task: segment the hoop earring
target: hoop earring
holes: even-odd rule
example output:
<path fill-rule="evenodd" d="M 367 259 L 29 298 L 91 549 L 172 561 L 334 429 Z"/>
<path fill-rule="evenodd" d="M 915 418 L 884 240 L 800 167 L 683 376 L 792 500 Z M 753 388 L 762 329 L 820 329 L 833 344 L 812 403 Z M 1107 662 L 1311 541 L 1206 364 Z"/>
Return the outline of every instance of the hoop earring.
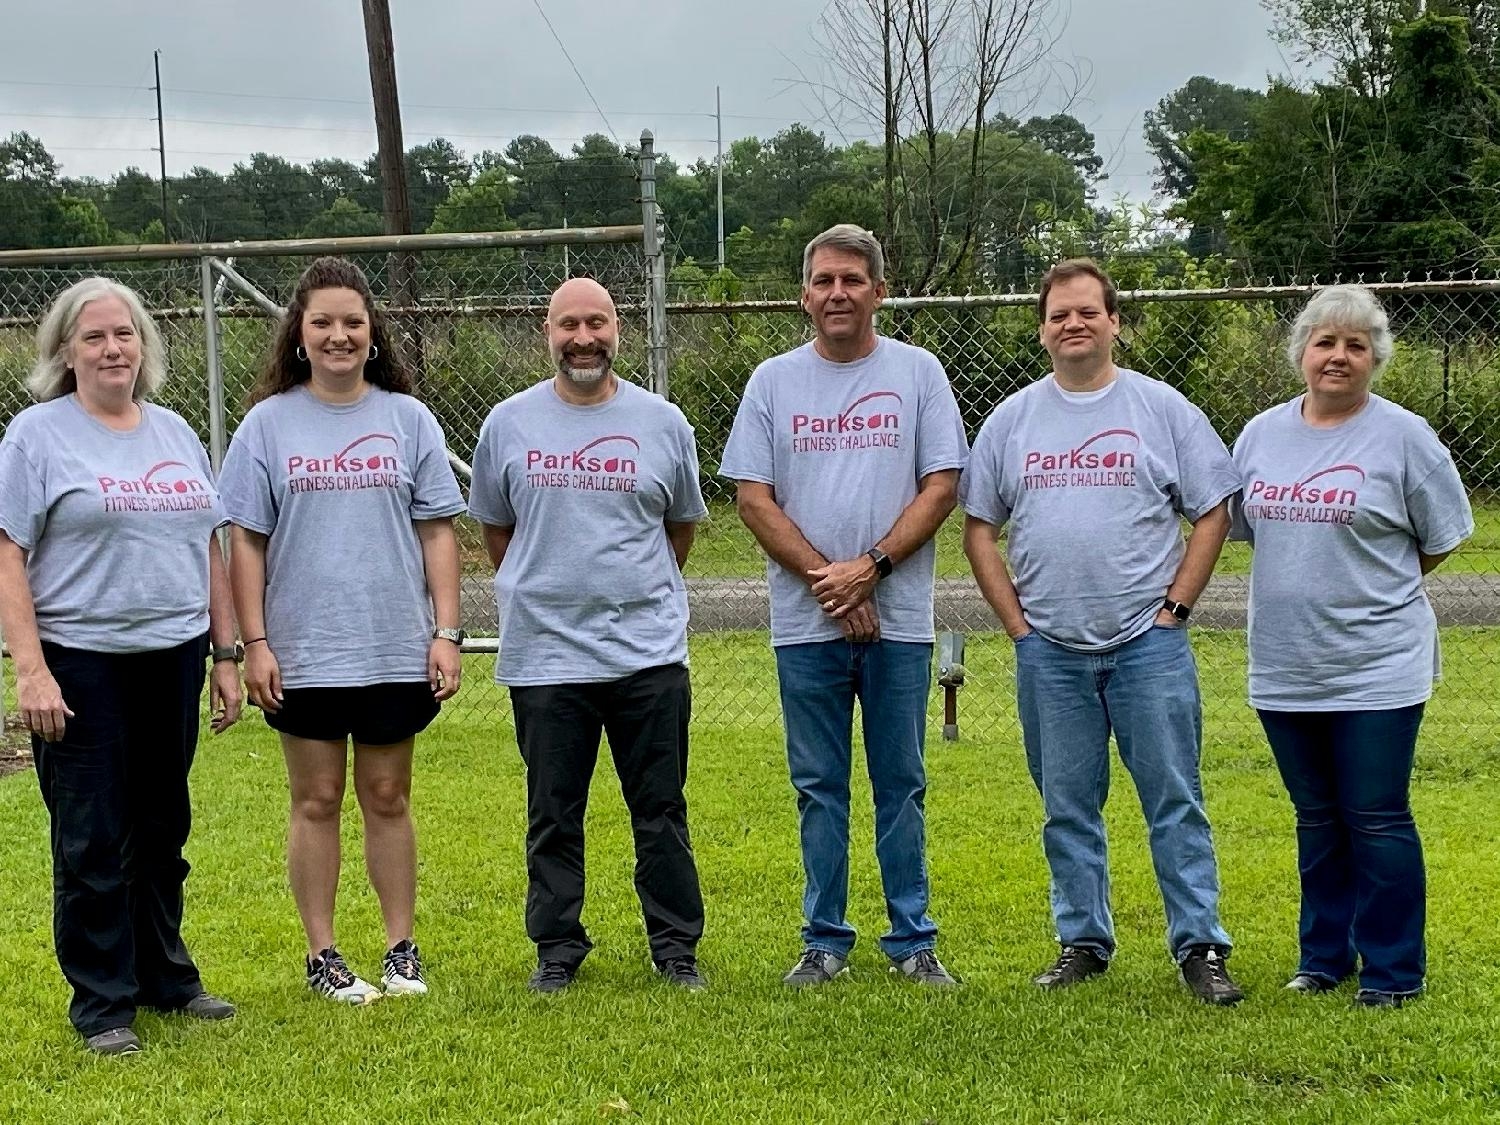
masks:
<path fill-rule="evenodd" d="M 300 361 L 307 362 L 308 357 L 304 347 L 302 345 L 298 345 L 295 350 L 296 358 Z"/>
<path fill-rule="evenodd" d="M 372 344 L 369 351 L 368 360 L 373 361 L 378 358 L 380 352 L 378 345 Z"/>

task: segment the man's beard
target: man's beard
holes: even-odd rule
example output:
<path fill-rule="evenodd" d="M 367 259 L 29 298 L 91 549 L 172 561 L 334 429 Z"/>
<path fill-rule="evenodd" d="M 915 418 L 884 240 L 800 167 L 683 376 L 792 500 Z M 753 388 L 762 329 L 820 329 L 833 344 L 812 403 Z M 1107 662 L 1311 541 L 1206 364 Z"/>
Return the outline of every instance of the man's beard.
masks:
<path fill-rule="evenodd" d="M 595 367 L 576 367 L 571 364 L 567 353 L 561 353 L 557 360 L 559 372 L 572 383 L 579 386 L 593 385 L 601 380 L 611 371 L 613 356 L 608 350 L 600 349 L 591 354 L 603 360 Z"/>

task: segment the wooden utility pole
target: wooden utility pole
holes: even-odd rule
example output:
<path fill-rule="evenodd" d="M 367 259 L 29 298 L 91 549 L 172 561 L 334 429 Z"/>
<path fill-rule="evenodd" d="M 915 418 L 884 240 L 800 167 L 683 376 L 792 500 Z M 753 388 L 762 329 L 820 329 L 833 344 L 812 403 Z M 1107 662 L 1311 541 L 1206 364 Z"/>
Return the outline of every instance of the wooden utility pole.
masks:
<path fill-rule="evenodd" d="M 169 225 L 166 160 L 164 133 L 164 122 L 162 104 L 162 94 L 159 59 L 160 51 L 156 49 L 153 53 L 155 78 L 155 93 L 156 101 L 160 164 L 160 188 L 161 218 L 164 242 L 172 241 Z"/>
<path fill-rule="evenodd" d="M 410 234 L 412 221 L 394 61 L 393 38 L 388 0 L 362 0 L 378 145 L 378 162 L 381 180 L 385 233 L 389 235 Z M 417 304 L 416 263 L 412 254 L 399 253 L 389 256 L 387 271 L 391 301 L 400 308 L 411 309 Z M 403 317 L 409 341 L 413 377 L 420 379 L 423 366 L 421 324 L 413 317 Z"/>
<path fill-rule="evenodd" d="M 385 234 L 411 234 L 411 209 L 408 195 L 401 121 L 394 63 L 394 52 L 388 0 L 362 0 L 378 145 L 378 162 L 381 176 Z"/>

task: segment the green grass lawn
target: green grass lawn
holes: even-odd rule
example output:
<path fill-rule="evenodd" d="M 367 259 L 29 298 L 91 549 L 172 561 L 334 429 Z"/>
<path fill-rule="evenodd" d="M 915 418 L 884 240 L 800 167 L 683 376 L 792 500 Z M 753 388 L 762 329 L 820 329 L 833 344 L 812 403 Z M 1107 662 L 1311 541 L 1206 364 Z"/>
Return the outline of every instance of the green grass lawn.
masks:
<path fill-rule="evenodd" d="M 759 577 L 765 573 L 765 559 L 756 542 L 738 518 L 731 503 L 711 504 L 709 519 L 702 524 L 685 572 L 690 577 Z M 1500 498 L 1478 494 L 1474 498 L 1475 535 L 1442 565 L 1445 572 L 1500 575 Z M 962 550 L 963 515 L 956 511 L 941 527 L 937 536 L 937 576 L 947 578 L 968 577 L 971 572 Z M 1250 550 L 1246 543 L 1226 543 L 1216 573 L 1228 575 L 1249 574 Z"/>
<path fill-rule="evenodd" d="M 1205 1008 L 1173 977 L 1137 806 L 1123 770 L 1110 809 L 1119 958 L 1105 978 L 1063 995 L 1042 994 L 1027 982 L 1053 955 L 1037 804 L 1014 735 L 967 727 L 958 744 L 930 743 L 929 851 L 942 954 L 967 985 L 953 994 L 929 995 L 887 975 L 874 940 L 884 925 L 863 770 L 855 806 L 850 915 L 862 934 L 849 978 L 813 993 L 791 994 L 777 980 L 798 953 L 800 877 L 793 800 L 782 755 L 771 660 L 763 634 L 697 638 L 693 672 L 700 698 L 690 783 L 692 822 L 710 920 L 701 952 L 711 991 L 684 995 L 651 978 L 632 885 L 628 826 L 611 769 L 600 768 L 589 817 L 590 893 L 585 917 L 598 947 L 569 993 L 538 999 L 522 988 L 534 957 L 522 931 L 524 784 L 500 692 L 487 682 L 488 661 L 472 657 L 463 706 L 449 711 L 420 742 L 415 804 L 423 857 L 419 929 L 434 994 L 350 1011 L 308 994 L 301 981 L 302 938 L 283 872 L 286 789 L 274 737 L 256 717 L 202 747 L 194 777 L 197 821 L 190 848 L 188 936 L 209 985 L 242 1005 L 238 1020 L 214 1026 L 148 1014 L 137 1022 L 147 1050 L 134 1059 L 89 1058 L 65 1018 L 67 995 L 52 956 L 45 815 L 29 772 L 0 780 L 0 894 L 7 919 L 0 1004 L 8 1048 L 0 1068 L 0 1121 L 587 1122 L 622 1118 L 659 1122 L 1394 1122 L 1494 1120 L 1500 1109 L 1500 970 L 1493 931 L 1500 892 L 1500 776 L 1491 682 L 1450 679 L 1432 703 L 1417 768 L 1416 803 L 1430 870 L 1430 992 L 1397 1013 L 1353 1010 L 1348 989 L 1324 998 L 1287 995 L 1280 987 L 1295 966 L 1297 897 L 1291 811 L 1243 699 L 1243 635 L 1197 634 L 1207 702 L 1205 786 L 1222 859 L 1225 922 L 1239 945 L 1232 963 L 1250 998 L 1235 1011 Z M 376 973 L 382 944 L 375 901 L 363 878 L 351 793 L 339 940 L 356 969 Z M 965 709 L 1009 716 L 1010 645 L 992 638 L 972 639 Z M 1500 630 L 1447 631 L 1449 667 L 1493 668 Z"/>

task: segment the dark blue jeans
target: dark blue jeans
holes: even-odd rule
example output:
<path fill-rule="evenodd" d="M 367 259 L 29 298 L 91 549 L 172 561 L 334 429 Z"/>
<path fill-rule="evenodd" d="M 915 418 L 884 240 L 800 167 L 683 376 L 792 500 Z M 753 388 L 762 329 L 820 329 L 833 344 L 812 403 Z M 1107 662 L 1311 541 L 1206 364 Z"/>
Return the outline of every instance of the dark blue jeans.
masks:
<path fill-rule="evenodd" d="M 925 771 L 923 757 L 927 695 L 930 688 L 931 644 L 879 640 L 868 644 L 837 640 L 780 646 L 775 649 L 791 779 L 798 796 L 799 824 L 805 877 L 803 943 L 807 946 L 847 958 L 857 935 L 847 919 L 849 825 L 853 711 L 856 698 L 860 701 L 867 765 L 875 804 L 875 848 L 891 927 L 879 941 L 883 952 L 896 961 L 936 945 L 937 926 L 928 913 L 929 883 L 925 855 Z"/>
<path fill-rule="evenodd" d="M 1313 712 L 1258 712 L 1296 813 L 1301 899 L 1299 971 L 1336 983 L 1353 974 L 1358 958 L 1360 987 L 1405 995 L 1422 990 L 1425 972 L 1425 873 L 1422 849 L 1409 802 L 1410 777 L 1424 704 L 1389 710 Z"/>

